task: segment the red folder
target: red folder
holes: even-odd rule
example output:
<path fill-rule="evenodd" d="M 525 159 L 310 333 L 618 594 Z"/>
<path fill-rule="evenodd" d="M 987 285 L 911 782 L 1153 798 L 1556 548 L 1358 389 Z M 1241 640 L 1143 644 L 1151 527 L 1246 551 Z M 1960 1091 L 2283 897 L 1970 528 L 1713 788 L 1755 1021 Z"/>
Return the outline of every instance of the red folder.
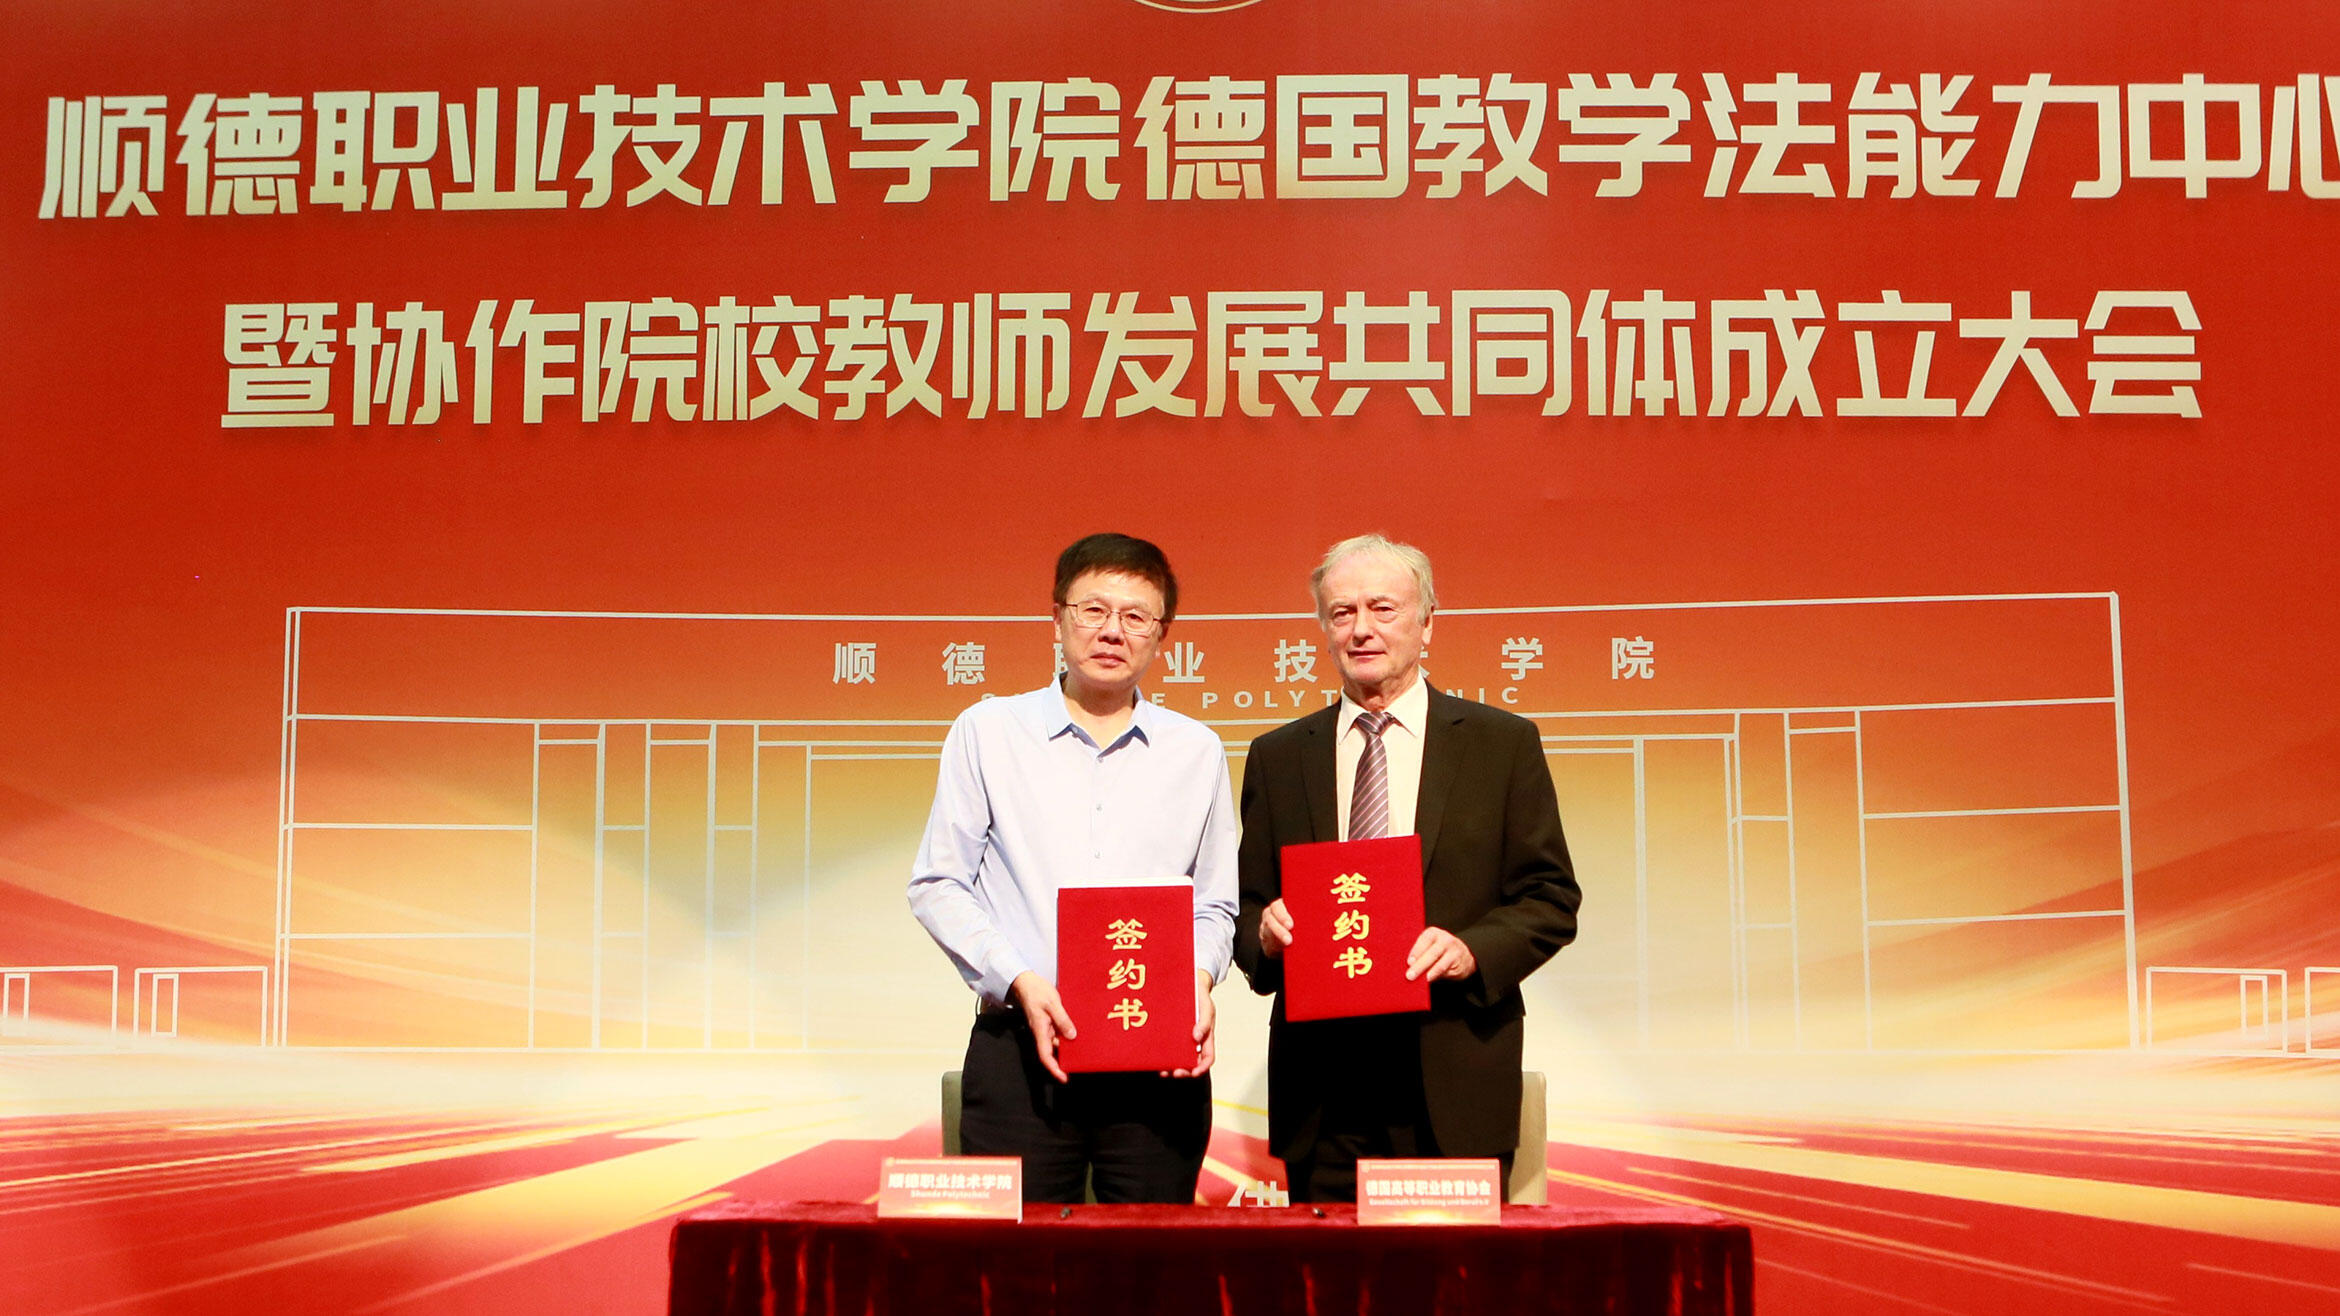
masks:
<path fill-rule="evenodd" d="M 1078 1035 L 1059 1044 L 1058 1060 L 1067 1073 L 1190 1069 L 1197 1058 L 1194 1040 L 1196 993 L 1192 884 L 1182 880 L 1060 888 L 1057 901 L 1058 973 L 1056 987 Z"/>
<path fill-rule="evenodd" d="M 1428 1010 L 1428 980 L 1406 980 L 1406 959 L 1425 926 L 1420 841 L 1414 834 L 1363 840 L 1289 845 L 1282 848 L 1282 896 L 1294 923 L 1294 943 L 1284 951 L 1285 1018 L 1296 1021 Z"/>

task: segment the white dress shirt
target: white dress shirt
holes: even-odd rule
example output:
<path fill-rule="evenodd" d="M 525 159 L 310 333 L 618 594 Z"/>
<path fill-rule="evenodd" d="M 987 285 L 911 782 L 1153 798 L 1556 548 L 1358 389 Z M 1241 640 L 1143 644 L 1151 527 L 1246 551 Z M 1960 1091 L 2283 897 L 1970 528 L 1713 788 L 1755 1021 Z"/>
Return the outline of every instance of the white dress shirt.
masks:
<path fill-rule="evenodd" d="M 1385 710 L 1393 718 L 1383 731 L 1389 792 L 1387 835 L 1398 836 L 1414 832 L 1421 774 L 1429 688 L 1427 674 L 1417 669 L 1414 684 Z M 1343 840 L 1349 838 L 1351 807 L 1357 767 L 1363 753 L 1365 732 L 1355 724 L 1359 714 L 1367 711 L 1344 693 L 1340 701 L 1337 726 L 1335 778 L 1339 833 Z"/>
<path fill-rule="evenodd" d="M 1073 719 L 1054 683 L 1033 692 L 978 702 L 960 715 L 946 738 L 933 807 L 907 891 L 913 912 L 985 1003 L 1005 1003 L 1013 980 L 1028 968 L 1054 983 L 1056 975 L 1056 895 L 1061 886 L 1117 880 L 1188 877 L 1193 881 L 1194 965 L 1217 981 L 1229 967 L 1237 894 L 1237 826 L 1223 744 L 1208 726 L 1139 697 L 1129 727 L 1109 745 L 1098 746 Z"/>

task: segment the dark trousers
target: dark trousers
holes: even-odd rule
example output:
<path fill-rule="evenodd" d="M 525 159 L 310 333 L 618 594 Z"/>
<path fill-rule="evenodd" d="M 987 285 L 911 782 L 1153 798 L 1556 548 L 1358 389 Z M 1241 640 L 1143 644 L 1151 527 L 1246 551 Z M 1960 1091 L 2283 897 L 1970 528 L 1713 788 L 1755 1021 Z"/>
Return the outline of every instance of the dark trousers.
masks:
<path fill-rule="evenodd" d="M 1309 1024 L 1310 1028 L 1327 1030 L 1326 1043 L 1351 1060 L 1342 1082 L 1335 1086 L 1323 1109 L 1315 1139 L 1300 1156 L 1285 1159 L 1294 1202 L 1353 1202 L 1356 1198 L 1356 1164 L 1362 1158 L 1437 1158 L 1452 1154 L 1440 1148 L 1427 1112 L 1420 1058 L 1419 1022 L 1408 1016 L 1374 1016 Z M 1503 1197 L 1508 1201 L 1508 1183 L 1514 1152 L 1499 1154 Z"/>
<path fill-rule="evenodd" d="M 1079 1203 L 1089 1182 L 1098 1202 L 1193 1203 L 1211 1122 L 1209 1078 L 1172 1079 L 1150 1074 L 1090 1074 L 1059 1083 L 1040 1064 L 1032 1035 L 1020 1012 L 980 1014 L 971 1033 L 962 1076 L 961 1148 L 968 1155 L 1021 1156 L 1025 1201 Z"/>

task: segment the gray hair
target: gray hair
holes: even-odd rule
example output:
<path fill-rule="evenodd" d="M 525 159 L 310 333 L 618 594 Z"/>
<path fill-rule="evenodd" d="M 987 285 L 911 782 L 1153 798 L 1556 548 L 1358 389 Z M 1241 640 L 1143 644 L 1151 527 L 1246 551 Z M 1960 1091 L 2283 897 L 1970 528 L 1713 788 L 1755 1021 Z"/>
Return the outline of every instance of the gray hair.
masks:
<path fill-rule="evenodd" d="M 1430 562 L 1426 554 L 1412 545 L 1394 541 L 1378 533 L 1368 533 L 1344 540 L 1332 546 L 1310 576 L 1310 590 L 1320 616 L 1322 612 L 1322 587 L 1325 577 L 1343 560 L 1356 556 L 1373 556 L 1402 566 L 1412 575 L 1417 589 L 1421 616 L 1426 620 L 1435 609 L 1436 599 Z"/>

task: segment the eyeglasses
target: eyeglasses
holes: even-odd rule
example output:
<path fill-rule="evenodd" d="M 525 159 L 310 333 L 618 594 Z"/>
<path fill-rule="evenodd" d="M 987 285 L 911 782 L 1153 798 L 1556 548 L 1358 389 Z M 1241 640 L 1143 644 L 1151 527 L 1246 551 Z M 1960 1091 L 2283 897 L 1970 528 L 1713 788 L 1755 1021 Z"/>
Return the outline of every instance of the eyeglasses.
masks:
<path fill-rule="evenodd" d="M 1135 608 L 1116 610 L 1097 600 L 1088 600 L 1065 605 L 1076 627 L 1085 631 L 1101 630 L 1111 618 L 1118 616 L 1124 634 L 1134 638 L 1145 638 L 1155 633 L 1161 625 L 1161 618 Z"/>

